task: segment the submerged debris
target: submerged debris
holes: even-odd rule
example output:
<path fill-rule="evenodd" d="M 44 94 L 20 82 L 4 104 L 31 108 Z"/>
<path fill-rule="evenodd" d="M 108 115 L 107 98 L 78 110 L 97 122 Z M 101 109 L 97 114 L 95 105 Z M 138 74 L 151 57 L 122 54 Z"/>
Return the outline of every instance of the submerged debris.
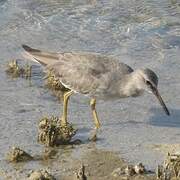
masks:
<path fill-rule="evenodd" d="M 48 117 L 44 117 L 40 120 L 39 124 L 38 141 L 39 142 L 48 146 L 55 146 L 63 144 L 67 144 L 70 143 L 71 138 L 75 135 L 77 130 L 73 128 L 72 124 L 69 124 L 69 123 L 65 126 L 61 125 L 61 124 L 60 120 L 56 117 L 53 116 L 49 118 Z"/>
<path fill-rule="evenodd" d="M 55 178 L 45 170 L 35 170 L 37 171 L 32 171 L 29 176 L 28 179 L 31 180 L 55 180 Z"/>
<path fill-rule="evenodd" d="M 33 159 L 33 157 L 23 150 L 17 147 L 12 147 L 12 148 L 8 154 L 7 155 L 7 160 L 11 162 L 19 162 L 31 160 Z"/>
<path fill-rule="evenodd" d="M 75 179 L 78 180 L 87 180 L 87 178 L 85 174 L 85 167 L 86 166 L 82 165 L 81 166 L 77 173 L 75 173 Z"/>
<path fill-rule="evenodd" d="M 63 98 L 63 96 L 65 92 L 69 91 L 69 89 L 68 89 L 62 85 L 62 84 L 59 80 L 51 70 L 49 70 L 49 72 L 48 70 L 45 78 L 46 80 L 46 87 L 50 89 L 54 95 L 60 99 L 61 101 Z"/>
<path fill-rule="evenodd" d="M 20 66 L 17 61 L 18 60 L 14 60 L 10 61 L 7 65 L 7 66 L 6 70 L 5 70 L 7 74 L 12 76 L 14 78 L 21 77 L 25 77 L 23 78 L 29 79 L 31 78 L 32 66 L 31 66 L 27 64 L 26 63 L 25 67 L 20 67 Z"/>
<path fill-rule="evenodd" d="M 174 179 L 180 178 L 180 154 L 172 154 L 168 153 L 166 160 L 165 160 L 163 165 L 162 166 L 158 166 L 156 172 L 157 179 L 171 179 L 176 178 Z"/>

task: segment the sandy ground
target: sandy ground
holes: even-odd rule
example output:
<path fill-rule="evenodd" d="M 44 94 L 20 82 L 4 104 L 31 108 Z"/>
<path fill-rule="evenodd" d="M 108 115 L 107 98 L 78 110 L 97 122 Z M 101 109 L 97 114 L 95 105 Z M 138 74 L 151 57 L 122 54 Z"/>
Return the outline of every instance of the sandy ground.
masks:
<path fill-rule="evenodd" d="M 96 142 L 89 142 L 89 143 L 78 145 L 71 145 L 61 146 L 57 148 L 44 148 L 42 153 L 34 155 L 34 160 L 25 162 L 15 163 L 9 163 L 10 168 L 6 169 L 0 168 L 0 179 L 5 180 L 23 180 L 28 179 L 28 176 L 31 172 L 31 170 L 39 170 L 38 166 L 33 164 L 38 163 L 42 166 L 40 169 L 44 169 L 51 173 L 57 180 L 76 180 L 76 173 L 80 170 L 81 165 L 85 165 L 85 174 L 88 180 L 126 180 L 124 179 L 133 180 L 155 180 L 156 178 L 155 172 L 152 172 L 147 169 L 147 173 L 142 175 L 138 175 L 128 176 L 123 174 L 118 176 L 113 175 L 114 170 L 119 168 L 123 169 L 129 165 L 135 165 L 128 162 L 121 158 L 119 153 L 96 148 Z M 157 144 L 150 147 L 153 150 L 158 151 L 166 156 L 168 152 L 176 154 L 180 152 L 180 144 Z M 28 166 L 32 163 L 32 167 Z"/>
<path fill-rule="evenodd" d="M 120 168 L 127 166 L 127 162 L 126 162 L 120 158 L 117 154 L 113 152 L 100 150 L 96 149 L 97 150 L 92 150 L 83 156 L 81 160 L 77 160 L 77 163 L 73 164 L 75 165 L 74 170 L 78 168 L 78 166 L 79 168 L 81 163 L 85 164 L 86 170 L 87 179 L 90 180 L 114 180 L 119 179 L 117 180 L 126 179 L 134 179 L 138 180 L 145 179 L 149 180 L 151 179 L 155 179 L 155 176 L 153 175 L 139 175 L 130 177 L 122 175 L 123 176 L 114 177 L 112 174 L 115 169 Z M 62 178 L 65 180 L 72 180 L 73 176 L 70 176 Z"/>

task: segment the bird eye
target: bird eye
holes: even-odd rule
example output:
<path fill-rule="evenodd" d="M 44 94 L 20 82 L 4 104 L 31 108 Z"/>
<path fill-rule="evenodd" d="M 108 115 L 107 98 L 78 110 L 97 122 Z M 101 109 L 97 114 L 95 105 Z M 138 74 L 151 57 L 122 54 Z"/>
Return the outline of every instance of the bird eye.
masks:
<path fill-rule="evenodd" d="M 147 80 L 145 82 L 148 86 L 152 86 L 151 82 Z"/>

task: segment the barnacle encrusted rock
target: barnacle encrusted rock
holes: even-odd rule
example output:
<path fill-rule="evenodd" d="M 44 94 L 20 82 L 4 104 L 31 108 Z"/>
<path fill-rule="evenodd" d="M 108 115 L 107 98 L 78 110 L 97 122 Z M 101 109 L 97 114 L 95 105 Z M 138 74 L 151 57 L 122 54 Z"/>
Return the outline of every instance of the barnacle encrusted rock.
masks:
<path fill-rule="evenodd" d="M 134 176 L 144 174 L 148 173 L 147 172 L 147 171 L 142 163 L 139 163 L 135 165 L 128 165 L 125 167 L 120 167 L 116 169 L 112 172 L 112 175 L 115 177 L 121 177 L 119 176 L 123 177 L 124 175 L 127 176 Z"/>
<path fill-rule="evenodd" d="M 12 147 L 12 148 L 8 154 L 7 155 L 7 160 L 11 162 L 19 162 L 31 160 L 33 159 L 33 157 L 23 150 L 17 147 Z"/>
<path fill-rule="evenodd" d="M 13 60 L 11 61 L 7 64 L 6 73 L 14 78 L 19 77 L 23 77 L 27 79 L 30 79 L 31 78 L 32 66 L 31 66 L 27 64 L 23 67 L 22 67 L 19 65 L 17 60 Z"/>
<path fill-rule="evenodd" d="M 59 80 L 51 70 L 49 70 L 49 72 L 48 70 L 45 78 L 46 80 L 46 86 L 51 89 L 65 91 L 69 90 L 63 86 Z"/>
<path fill-rule="evenodd" d="M 138 163 L 138 164 L 134 166 L 134 170 L 136 174 L 144 174 L 146 171 L 145 167 L 142 163 Z"/>
<path fill-rule="evenodd" d="M 87 180 L 87 178 L 85 174 L 85 166 L 82 164 L 79 170 L 77 170 L 79 171 L 75 173 L 75 180 Z"/>
<path fill-rule="evenodd" d="M 127 176 L 132 176 L 136 174 L 136 173 L 133 166 L 132 165 L 128 165 L 125 169 L 124 171 Z"/>
<path fill-rule="evenodd" d="M 48 117 L 44 117 L 40 120 L 39 124 L 38 141 L 39 142 L 48 146 L 55 146 L 63 144 L 67 144 L 70 143 L 71 139 L 76 133 L 77 130 L 73 128 L 72 124 L 68 124 L 64 126 L 62 125 L 61 124 L 60 120 L 56 117 L 53 116 L 49 118 Z"/>
<path fill-rule="evenodd" d="M 168 153 L 168 154 L 163 164 L 163 165 L 157 167 L 156 173 L 157 179 L 179 179 L 180 177 L 180 154 L 178 153 L 172 154 Z"/>
<path fill-rule="evenodd" d="M 46 85 L 45 86 L 52 91 L 53 95 L 54 95 L 60 99 L 58 100 L 63 100 L 63 96 L 65 92 L 69 91 L 69 89 L 68 89 L 62 85 L 62 84 L 59 80 L 55 75 L 52 70 L 48 70 L 46 73 L 46 78 L 45 76 L 46 81 Z"/>

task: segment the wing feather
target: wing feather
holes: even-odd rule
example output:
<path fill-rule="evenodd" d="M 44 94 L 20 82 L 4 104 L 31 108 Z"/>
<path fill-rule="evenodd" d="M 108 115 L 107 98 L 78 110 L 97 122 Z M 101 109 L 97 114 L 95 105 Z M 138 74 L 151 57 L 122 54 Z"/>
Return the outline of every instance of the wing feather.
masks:
<path fill-rule="evenodd" d="M 46 67 L 48 69 L 52 70 L 57 77 L 61 82 L 63 84 L 70 89 L 80 93 L 93 95 L 94 94 L 102 93 L 106 93 L 110 87 L 112 90 L 112 81 L 115 82 L 127 74 L 131 73 L 134 70 L 127 65 L 119 62 L 119 60 L 109 57 L 94 53 L 86 53 L 88 52 L 80 53 L 75 53 L 71 52 L 67 53 L 55 53 L 47 52 L 32 48 L 26 45 L 22 45 L 22 46 L 30 57 L 31 60 L 36 60 Z"/>
<path fill-rule="evenodd" d="M 59 56 L 60 58 L 58 62 L 47 66 L 47 68 L 52 70 L 62 83 L 67 87 L 77 92 L 79 92 L 85 94 L 93 94 L 106 89 L 109 87 L 111 82 L 120 76 L 122 76 L 132 71 L 133 71 L 130 67 L 118 61 L 104 56 L 100 56 L 99 54 L 95 54 L 71 53 L 64 53 L 63 55 Z M 122 72 L 123 69 L 124 72 Z"/>

